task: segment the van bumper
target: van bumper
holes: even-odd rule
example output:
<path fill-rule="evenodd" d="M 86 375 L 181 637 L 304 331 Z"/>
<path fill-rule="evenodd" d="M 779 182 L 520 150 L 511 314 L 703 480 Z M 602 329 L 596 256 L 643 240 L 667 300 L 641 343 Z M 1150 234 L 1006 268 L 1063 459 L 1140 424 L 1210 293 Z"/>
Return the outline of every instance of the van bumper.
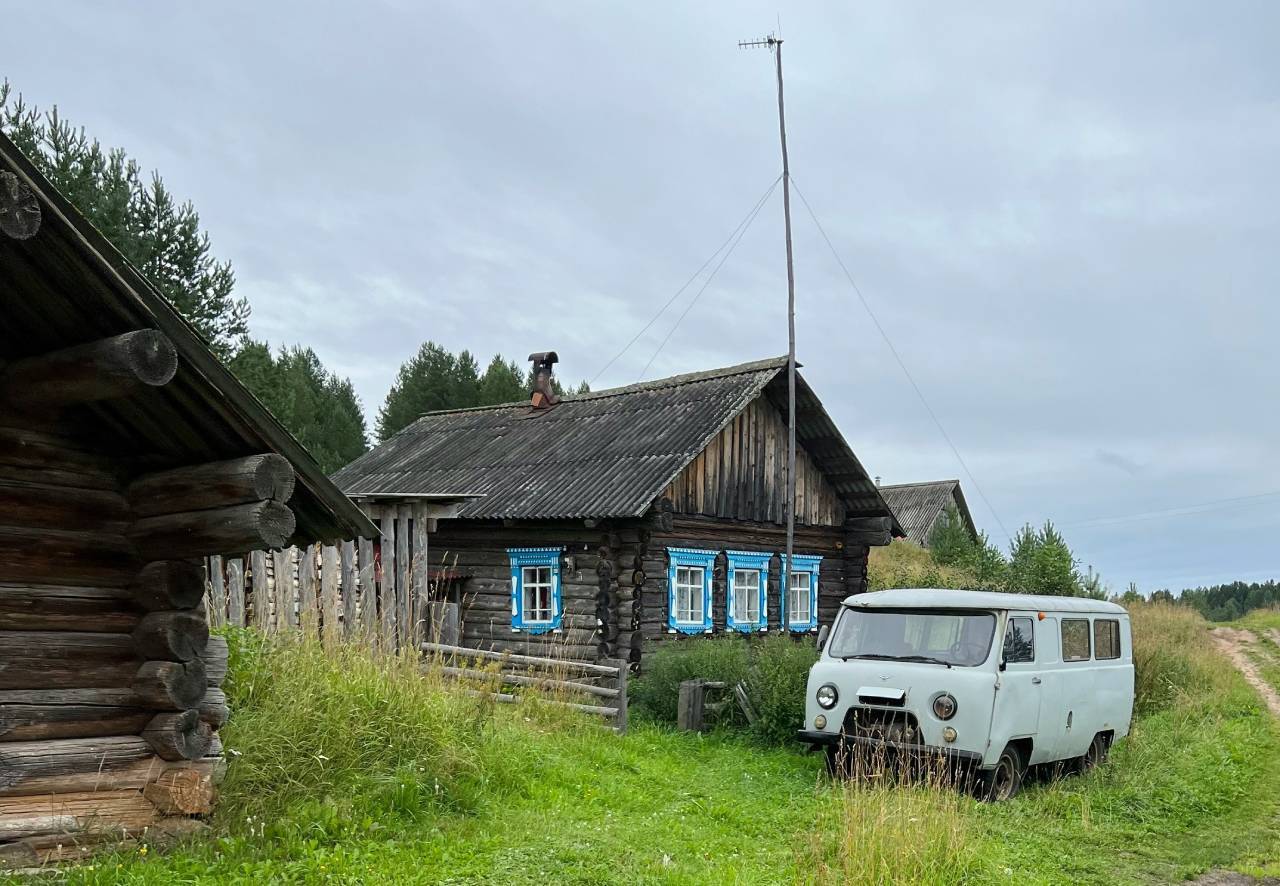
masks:
<path fill-rule="evenodd" d="M 981 753 L 952 747 L 912 744 L 884 740 L 866 736 L 854 736 L 838 733 L 809 730 L 798 730 L 798 739 L 809 744 L 812 750 L 842 742 L 847 746 L 857 746 L 872 750 L 891 751 L 901 754 L 941 758 L 953 763 L 969 765 L 980 765 L 984 757 Z"/>

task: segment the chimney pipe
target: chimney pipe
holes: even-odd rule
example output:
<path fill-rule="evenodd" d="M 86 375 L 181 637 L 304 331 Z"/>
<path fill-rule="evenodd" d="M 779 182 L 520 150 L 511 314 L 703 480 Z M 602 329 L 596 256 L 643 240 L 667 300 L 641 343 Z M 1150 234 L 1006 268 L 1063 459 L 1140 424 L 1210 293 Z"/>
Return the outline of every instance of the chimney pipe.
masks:
<path fill-rule="evenodd" d="M 533 389 L 530 394 L 532 407 L 536 409 L 553 406 L 560 402 L 560 398 L 555 394 L 552 383 L 553 369 L 554 364 L 558 362 L 558 355 L 553 351 L 531 353 L 528 358 L 532 362 L 533 380 Z"/>
<path fill-rule="evenodd" d="M 882 478 L 878 475 L 874 477 L 875 483 L 878 489 L 882 485 L 881 482 Z"/>

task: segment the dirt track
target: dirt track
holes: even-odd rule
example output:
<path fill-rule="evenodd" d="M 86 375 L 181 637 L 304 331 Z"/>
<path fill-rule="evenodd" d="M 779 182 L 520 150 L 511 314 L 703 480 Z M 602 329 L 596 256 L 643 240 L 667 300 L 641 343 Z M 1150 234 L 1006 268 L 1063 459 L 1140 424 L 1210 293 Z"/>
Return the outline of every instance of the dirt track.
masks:
<path fill-rule="evenodd" d="M 1215 644 L 1227 655 L 1249 684 L 1255 688 L 1275 716 L 1280 717 L 1280 696 L 1275 689 L 1263 679 L 1257 666 L 1247 654 L 1246 648 L 1257 644 L 1257 638 L 1251 631 L 1224 627 L 1213 629 L 1212 636 Z M 1272 639 L 1279 632 L 1271 631 Z"/>

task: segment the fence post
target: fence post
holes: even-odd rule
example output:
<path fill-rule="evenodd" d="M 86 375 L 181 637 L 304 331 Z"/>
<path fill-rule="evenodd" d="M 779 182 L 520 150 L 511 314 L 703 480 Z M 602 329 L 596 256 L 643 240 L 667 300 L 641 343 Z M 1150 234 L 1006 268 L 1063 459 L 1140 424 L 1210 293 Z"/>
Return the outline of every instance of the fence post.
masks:
<path fill-rule="evenodd" d="M 267 553 L 262 551 L 255 551 L 250 554 L 252 594 L 252 612 L 254 626 L 265 633 L 270 630 L 272 605 L 267 573 Z"/>
<path fill-rule="evenodd" d="M 357 595 L 356 546 L 353 540 L 342 541 L 340 555 L 341 581 L 342 633 L 344 637 L 351 637 L 355 631 Z"/>
<path fill-rule="evenodd" d="M 240 557 L 234 557 L 227 564 L 228 594 L 228 623 L 236 627 L 246 627 L 243 561 Z"/>
<path fill-rule="evenodd" d="M 223 560 L 221 556 L 213 555 L 206 559 L 206 571 L 209 581 L 209 593 L 206 605 L 209 626 L 214 628 L 222 626 L 226 619 L 226 596 L 223 571 Z"/>
<path fill-rule="evenodd" d="M 618 692 L 615 702 L 617 709 L 615 720 L 615 731 L 620 735 L 626 733 L 628 725 L 628 662 L 623 659 L 610 659 L 603 663 L 617 667 L 616 688 Z"/>
<path fill-rule="evenodd" d="M 377 615 L 377 595 L 376 578 L 372 538 L 359 538 L 357 551 L 359 595 L 359 615 L 362 638 L 365 642 L 372 643 L 376 635 Z"/>
<path fill-rule="evenodd" d="M 703 727 L 704 715 L 704 680 L 700 679 L 682 681 L 679 685 L 679 691 L 677 721 L 677 728 L 681 731 L 701 731 Z"/>
<path fill-rule="evenodd" d="M 336 643 L 341 637 L 338 617 L 340 605 L 338 594 L 340 575 L 339 551 L 337 547 L 326 545 L 321 548 L 320 598 L 323 638 L 326 644 Z"/>

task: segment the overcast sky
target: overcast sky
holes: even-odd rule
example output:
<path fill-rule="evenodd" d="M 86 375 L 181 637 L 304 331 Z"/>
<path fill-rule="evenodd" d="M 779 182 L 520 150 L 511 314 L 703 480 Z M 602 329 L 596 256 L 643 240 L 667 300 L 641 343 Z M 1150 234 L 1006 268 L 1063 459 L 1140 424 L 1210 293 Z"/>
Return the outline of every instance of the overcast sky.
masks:
<path fill-rule="evenodd" d="M 695 284 L 601 377 L 596 374 L 725 240 L 780 173 L 772 57 L 735 43 L 783 27 L 791 172 L 970 471 L 965 474 L 798 200 L 794 201 L 799 357 L 812 384 L 868 469 L 890 483 L 960 476 L 979 526 L 1000 542 L 1024 522 L 1056 521 L 1079 556 L 1118 591 L 1280 577 L 1280 57 L 1280 6 L 1258 3 L 803 4 L 257 3 L 74 3 L 12 5 L 0 39 L 0 72 L 33 103 L 52 105 L 107 144 L 122 146 L 198 208 L 219 257 L 232 260 L 258 338 L 311 345 L 333 371 L 350 376 L 372 416 L 399 366 L 423 340 L 521 360 L 532 350 L 557 349 L 562 377 L 603 387 L 634 382 L 702 284 Z M 652 364 L 648 377 L 731 364 L 786 352 L 781 190 L 777 190 Z"/>

